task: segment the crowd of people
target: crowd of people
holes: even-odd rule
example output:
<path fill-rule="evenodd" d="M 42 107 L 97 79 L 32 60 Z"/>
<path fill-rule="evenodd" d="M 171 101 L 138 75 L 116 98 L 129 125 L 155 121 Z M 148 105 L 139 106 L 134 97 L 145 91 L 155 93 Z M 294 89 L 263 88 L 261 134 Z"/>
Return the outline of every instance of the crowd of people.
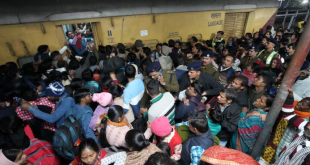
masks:
<path fill-rule="evenodd" d="M 48 164 L 93 165 L 124 165 L 174 165 L 237 164 L 257 164 L 261 162 L 278 165 L 287 164 L 301 165 L 310 163 L 310 122 L 310 91 L 307 87 L 310 81 L 309 72 L 309 62 L 306 58 L 298 76 L 291 89 L 280 114 L 277 118 L 269 139 L 259 158 L 253 159 L 250 155 L 257 139 L 264 126 L 265 121 L 283 77 L 295 52 L 302 30 L 297 29 L 293 32 L 280 28 L 276 30 L 271 26 L 254 33 L 247 33 L 241 38 L 227 36 L 227 41 L 224 40 L 225 33 L 219 30 L 212 40 L 200 41 L 194 36 L 185 42 L 171 40 L 167 43 L 157 44 L 154 51 L 140 40 L 136 40 L 134 45 L 117 44 L 116 46 L 99 44 L 98 49 L 94 44 L 90 29 L 82 26 L 75 32 L 67 31 L 68 43 L 58 51 L 50 52 L 48 45 L 39 46 L 33 62 L 19 67 L 13 61 L 0 66 L 0 104 L 1 108 L 0 119 L 0 163 L 6 165 L 37 164 L 43 160 Z"/>

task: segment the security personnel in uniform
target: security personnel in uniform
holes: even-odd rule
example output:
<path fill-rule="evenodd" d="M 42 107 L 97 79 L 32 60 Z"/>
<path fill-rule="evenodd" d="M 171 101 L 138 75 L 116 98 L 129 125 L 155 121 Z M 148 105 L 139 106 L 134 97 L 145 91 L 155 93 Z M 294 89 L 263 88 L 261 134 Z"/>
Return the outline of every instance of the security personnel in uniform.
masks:
<path fill-rule="evenodd" d="M 223 38 L 224 32 L 223 31 L 219 31 L 218 30 L 217 35 L 214 39 L 213 37 L 212 43 L 212 47 L 214 47 L 218 41 L 220 44 L 221 42 L 225 43 L 225 42 Z"/>
<path fill-rule="evenodd" d="M 241 67 L 243 70 L 247 68 L 246 67 L 250 64 L 254 63 L 260 59 L 257 57 L 256 57 L 259 51 L 259 46 L 253 45 L 253 46 L 249 48 L 247 56 L 245 56 L 242 58 L 241 59 Z"/>
<path fill-rule="evenodd" d="M 148 76 L 145 77 L 143 81 L 144 81 L 145 89 L 148 82 L 152 79 L 158 80 L 160 83 L 160 93 L 170 92 L 175 93 L 179 91 L 179 85 L 174 71 L 169 69 L 161 69 L 160 62 L 156 61 L 154 61 L 148 65 L 146 69 Z M 145 90 L 144 94 L 141 100 L 140 110 L 142 108 L 147 108 L 149 103 L 151 99 L 150 97 Z"/>
<path fill-rule="evenodd" d="M 207 73 L 211 75 L 217 80 L 219 81 L 219 73 L 218 68 L 215 67 L 212 62 L 214 61 L 213 56 L 214 58 L 214 54 L 212 50 L 206 50 L 208 51 L 203 51 L 201 57 L 202 67 L 202 71 Z"/>
<path fill-rule="evenodd" d="M 274 47 L 278 44 L 276 40 L 272 39 L 270 39 L 270 41 L 265 45 L 265 49 L 264 49 L 258 53 L 257 57 L 265 64 L 269 67 L 273 58 L 280 58 L 280 56 L 275 50 L 274 52 Z"/>

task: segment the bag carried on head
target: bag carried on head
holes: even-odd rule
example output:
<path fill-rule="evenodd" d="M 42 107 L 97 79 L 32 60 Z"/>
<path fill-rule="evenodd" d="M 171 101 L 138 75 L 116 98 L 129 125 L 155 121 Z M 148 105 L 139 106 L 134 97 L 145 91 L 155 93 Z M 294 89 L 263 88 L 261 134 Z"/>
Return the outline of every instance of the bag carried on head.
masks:
<path fill-rule="evenodd" d="M 80 125 L 79 120 L 88 113 L 93 113 L 90 111 L 83 111 L 79 113 L 78 113 L 75 118 L 73 114 L 72 116 L 72 111 L 73 107 L 71 107 L 70 110 L 68 117 L 66 119 L 57 130 L 55 134 L 53 137 L 53 148 L 56 153 L 61 157 L 67 160 L 73 160 L 78 153 L 78 147 L 81 141 L 84 139 L 82 127 Z"/>

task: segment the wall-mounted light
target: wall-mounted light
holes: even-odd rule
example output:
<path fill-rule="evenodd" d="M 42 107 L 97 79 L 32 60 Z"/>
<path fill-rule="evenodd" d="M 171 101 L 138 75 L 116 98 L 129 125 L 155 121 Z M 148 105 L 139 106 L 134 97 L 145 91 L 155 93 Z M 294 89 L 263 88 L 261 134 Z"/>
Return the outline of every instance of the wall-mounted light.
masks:
<path fill-rule="evenodd" d="M 305 4 L 309 2 L 309 0 L 303 0 L 302 3 Z"/>

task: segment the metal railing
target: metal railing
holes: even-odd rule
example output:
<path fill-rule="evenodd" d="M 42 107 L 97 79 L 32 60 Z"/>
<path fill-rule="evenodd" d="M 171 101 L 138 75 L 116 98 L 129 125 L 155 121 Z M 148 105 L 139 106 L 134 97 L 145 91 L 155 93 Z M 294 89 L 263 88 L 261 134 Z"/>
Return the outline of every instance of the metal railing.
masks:
<path fill-rule="evenodd" d="M 284 17 L 283 24 L 282 22 L 282 27 L 285 29 L 290 29 L 291 25 L 295 22 L 297 16 L 300 15 L 305 15 L 304 21 L 306 21 L 308 19 L 310 12 L 310 10 L 288 10 L 288 9 L 283 11 L 279 10 L 276 16 L 277 17 Z M 287 28 L 284 28 L 284 27 L 286 20 L 287 16 L 291 16 L 291 18 Z"/>

